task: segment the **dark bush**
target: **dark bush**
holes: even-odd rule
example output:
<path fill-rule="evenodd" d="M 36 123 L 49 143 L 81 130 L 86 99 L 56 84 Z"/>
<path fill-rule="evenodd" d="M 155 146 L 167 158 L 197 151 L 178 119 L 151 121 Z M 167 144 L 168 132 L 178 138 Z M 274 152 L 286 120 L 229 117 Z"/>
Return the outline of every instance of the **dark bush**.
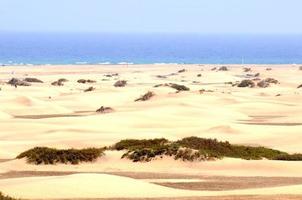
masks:
<path fill-rule="evenodd" d="M 13 86 L 31 86 L 31 84 L 25 81 L 20 80 L 16 78 L 11 78 L 13 79 L 10 79 L 7 83 Z"/>
<path fill-rule="evenodd" d="M 146 101 L 153 97 L 154 95 L 155 97 L 155 93 L 150 91 L 149 91 L 143 95 L 139 98 L 134 101 Z"/>
<path fill-rule="evenodd" d="M 182 73 L 186 72 L 186 69 L 182 69 L 178 71 L 178 73 Z"/>
<path fill-rule="evenodd" d="M 274 156 L 274 160 L 290 161 L 302 161 L 302 154 L 290 154 L 292 155 L 288 154 L 282 154 L 280 155 L 279 155 L 275 157 Z"/>
<path fill-rule="evenodd" d="M 44 82 L 36 78 L 25 78 L 24 81 L 29 82 L 39 83 L 43 83 Z"/>
<path fill-rule="evenodd" d="M 171 83 L 168 85 L 172 88 L 177 90 L 178 91 L 188 91 L 191 89 L 187 87 L 186 86 L 172 83 Z"/>
<path fill-rule="evenodd" d="M 115 81 L 114 87 L 125 87 L 127 83 L 128 82 L 124 80 L 120 80 L 116 82 Z"/>
<path fill-rule="evenodd" d="M 64 78 L 62 78 L 58 79 L 58 80 L 51 83 L 51 85 L 56 86 L 64 86 L 64 82 L 68 82 L 68 80 Z"/>
<path fill-rule="evenodd" d="M 102 106 L 100 108 L 96 110 L 96 112 L 101 113 L 109 113 L 114 111 L 114 109 L 110 107 L 106 107 Z"/>
<path fill-rule="evenodd" d="M 80 79 L 76 81 L 79 83 L 83 83 L 81 84 L 90 83 L 96 83 L 96 81 L 95 80 L 85 79 Z"/>
<path fill-rule="evenodd" d="M 226 66 L 222 66 L 217 70 L 220 71 L 228 71 L 228 68 Z"/>
<path fill-rule="evenodd" d="M 123 140 L 118 143 L 114 146 L 114 149 L 119 150 L 128 150 L 128 152 L 124 154 L 122 158 L 127 158 L 136 162 L 139 161 L 143 161 L 147 162 L 151 160 L 156 157 L 165 155 L 174 157 L 174 159 L 181 159 L 185 161 L 204 160 L 212 160 L 219 159 L 225 157 L 239 158 L 249 160 L 257 160 L 265 158 L 271 160 L 302 160 L 302 154 L 295 154 L 291 155 L 284 152 L 268 148 L 262 147 L 255 147 L 239 145 L 233 145 L 226 141 L 224 142 L 218 141 L 215 139 L 207 139 L 195 137 L 189 137 L 181 139 L 175 142 L 170 142 L 163 138 L 159 139 L 147 140 Z"/>
<path fill-rule="evenodd" d="M 28 163 L 32 163 L 37 165 L 42 164 L 54 164 L 58 163 L 69 164 L 78 164 L 81 162 L 91 162 L 96 160 L 97 158 L 102 156 L 103 154 L 104 149 L 98 148 L 90 148 L 77 150 L 77 149 L 60 150 L 52 148 L 42 147 L 36 147 L 34 148 L 24 152 L 17 156 L 17 160 L 18 159 L 26 158 Z"/>
<path fill-rule="evenodd" d="M 6 196 L 0 192 L 0 200 L 17 200 L 8 196 Z"/>
<path fill-rule="evenodd" d="M 243 80 L 236 86 L 241 87 L 252 87 L 250 88 L 255 87 L 255 84 L 252 80 L 246 79 L 247 80 Z"/>
<path fill-rule="evenodd" d="M 91 87 L 88 88 L 83 91 L 85 92 L 89 92 L 95 90 L 95 88 L 91 86 Z"/>
<path fill-rule="evenodd" d="M 168 143 L 168 140 L 163 138 L 159 138 L 155 139 L 142 139 L 144 140 L 130 139 L 122 140 L 114 145 L 114 149 L 119 150 L 132 150 L 140 148 L 152 148 L 160 146 L 162 146 Z"/>

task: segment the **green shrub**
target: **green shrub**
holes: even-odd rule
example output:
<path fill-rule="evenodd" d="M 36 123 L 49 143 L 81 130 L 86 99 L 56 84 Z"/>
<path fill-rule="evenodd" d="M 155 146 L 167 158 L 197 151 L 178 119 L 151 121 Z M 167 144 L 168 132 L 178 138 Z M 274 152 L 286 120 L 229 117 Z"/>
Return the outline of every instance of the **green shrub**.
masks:
<path fill-rule="evenodd" d="M 156 139 L 148 139 L 150 140 L 142 139 L 144 140 L 130 139 L 122 140 L 114 145 L 114 149 L 119 150 L 132 150 L 140 148 L 152 148 L 164 145 L 169 142 L 168 141 L 168 140 L 163 138 L 160 138 Z"/>
<path fill-rule="evenodd" d="M 0 192 L 0 200 L 17 200 L 8 196 L 6 196 Z"/>
<path fill-rule="evenodd" d="M 148 162 L 157 157 L 161 157 L 165 155 L 174 157 L 175 160 L 180 159 L 184 161 L 205 160 L 212 160 L 219 159 L 224 157 L 239 158 L 249 160 L 259 160 L 265 158 L 271 160 L 288 160 L 295 161 L 302 160 L 302 154 L 295 154 L 291 155 L 285 152 L 268 148 L 262 147 L 256 147 L 240 145 L 234 145 L 229 143 L 228 141 L 222 142 L 215 139 L 207 139 L 195 137 L 189 137 L 181 139 L 175 142 L 170 142 L 163 138 L 158 139 L 142 140 L 123 140 L 116 144 L 114 149 L 119 150 L 129 150 L 121 158 L 127 158 L 135 162 L 142 161 Z"/>
<path fill-rule="evenodd" d="M 288 161 L 302 161 L 302 154 L 290 154 L 292 155 L 288 154 L 282 154 L 277 156 L 273 159 L 275 160 Z"/>
<path fill-rule="evenodd" d="M 69 163 L 74 164 L 78 164 L 81 162 L 91 162 L 102 156 L 103 154 L 104 149 L 100 148 L 91 148 L 76 150 L 78 149 L 58 150 L 53 148 L 41 147 L 36 147 L 34 148 L 24 152 L 17 156 L 18 159 L 25 158 L 27 158 L 27 162 L 37 164 L 37 165 L 42 164 L 51 164 L 62 163 L 67 164 Z"/>

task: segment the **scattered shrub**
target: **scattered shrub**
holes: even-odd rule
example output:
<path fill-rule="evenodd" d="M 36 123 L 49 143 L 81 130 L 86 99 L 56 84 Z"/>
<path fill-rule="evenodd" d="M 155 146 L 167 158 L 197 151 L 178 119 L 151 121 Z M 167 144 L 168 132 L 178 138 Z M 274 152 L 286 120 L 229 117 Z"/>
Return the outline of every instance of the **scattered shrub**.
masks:
<path fill-rule="evenodd" d="M 114 111 L 114 109 L 110 107 L 106 107 L 102 106 L 100 108 L 96 110 L 96 112 L 101 113 L 109 113 Z"/>
<path fill-rule="evenodd" d="M 125 87 L 127 83 L 127 81 L 125 80 L 120 80 L 116 82 L 115 81 L 114 87 Z"/>
<path fill-rule="evenodd" d="M 159 138 L 155 139 L 142 139 L 144 140 L 130 139 L 122 140 L 114 145 L 114 149 L 119 150 L 132 150 L 140 148 L 152 148 L 165 145 L 166 144 L 169 142 L 167 139 L 163 138 Z"/>
<path fill-rule="evenodd" d="M 263 80 L 259 82 L 258 81 L 257 86 L 262 88 L 266 88 L 270 86 L 270 83 L 265 81 L 266 80 Z"/>
<path fill-rule="evenodd" d="M 112 74 L 106 74 L 103 76 L 108 77 L 112 77 L 120 75 L 118 73 L 114 73 Z"/>
<path fill-rule="evenodd" d="M 166 76 L 162 75 L 158 75 L 155 77 L 159 78 L 164 79 L 168 78 Z"/>
<path fill-rule="evenodd" d="M 16 78 L 11 78 L 13 79 L 10 79 L 7 83 L 11 85 L 16 87 L 19 86 L 31 86 L 31 84 L 25 81 L 20 80 Z"/>
<path fill-rule="evenodd" d="M 255 84 L 252 80 L 246 79 L 247 80 L 243 80 L 236 86 L 239 87 L 252 87 L 250 88 L 255 87 Z"/>
<path fill-rule="evenodd" d="M 58 78 L 58 81 L 63 83 L 64 82 L 68 82 L 68 80 L 64 78 L 60 78 L 59 80 Z"/>
<path fill-rule="evenodd" d="M 5 195 L 0 192 L 0 200 L 17 200 L 15 199 Z"/>
<path fill-rule="evenodd" d="M 24 81 L 29 82 L 39 83 L 43 83 L 44 82 L 36 78 L 25 78 Z"/>
<path fill-rule="evenodd" d="M 149 91 L 143 95 L 139 98 L 134 101 L 146 101 L 153 97 L 154 95 L 155 97 L 155 93 L 154 93 L 150 91 Z"/>
<path fill-rule="evenodd" d="M 77 149 L 60 150 L 52 148 L 42 147 L 36 147 L 34 148 L 24 152 L 17 156 L 17 160 L 18 159 L 26 158 L 28 163 L 32 163 L 37 165 L 44 164 L 48 165 L 49 164 L 63 163 L 64 164 L 78 164 L 81 162 L 91 162 L 95 160 L 103 155 L 103 150 L 105 149 L 97 148 L 90 148 L 77 150 Z"/>
<path fill-rule="evenodd" d="M 91 87 L 88 88 L 83 91 L 85 92 L 89 92 L 95 90 L 95 88 L 91 86 Z"/>
<path fill-rule="evenodd" d="M 182 69 L 178 71 L 178 73 L 182 73 L 186 72 L 186 69 Z"/>
<path fill-rule="evenodd" d="M 292 155 L 288 154 L 283 154 L 279 155 L 275 157 L 274 156 L 274 160 L 290 161 L 301 161 L 302 159 L 302 154 L 290 154 Z"/>
<path fill-rule="evenodd" d="M 80 79 L 76 81 L 79 83 L 85 84 L 88 83 L 96 83 L 96 81 L 95 80 L 85 79 Z"/>
<path fill-rule="evenodd" d="M 220 71 L 228 71 L 228 68 L 226 66 L 222 66 L 217 70 Z"/>
<path fill-rule="evenodd" d="M 279 81 L 273 78 L 267 78 L 263 81 L 265 81 L 269 83 L 278 84 L 279 82 Z"/>
<path fill-rule="evenodd" d="M 171 83 L 168 85 L 172 88 L 177 90 L 178 91 L 188 91 L 191 89 L 187 87 L 186 86 L 172 83 Z"/>
<path fill-rule="evenodd" d="M 127 158 L 135 162 L 141 161 L 146 162 L 150 161 L 156 157 L 161 157 L 164 155 L 171 156 L 175 159 L 180 159 L 184 161 L 193 161 L 197 160 L 201 161 L 210 160 L 214 160 L 226 157 L 239 158 L 249 160 L 259 160 L 265 158 L 271 160 L 291 160 L 293 161 L 302 160 L 302 154 L 295 154 L 291 155 L 285 152 L 268 148 L 262 147 L 256 147 L 240 145 L 231 145 L 228 141 L 222 142 L 215 139 L 207 139 L 195 137 L 189 137 L 181 139 L 175 142 L 170 142 L 163 138 L 158 139 L 142 140 L 123 140 L 118 143 L 116 143 L 113 149 L 120 150 L 129 150 L 121 158 Z"/>
<path fill-rule="evenodd" d="M 250 72 L 251 70 L 251 68 L 244 67 L 243 70 L 245 72 Z"/>
<path fill-rule="evenodd" d="M 58 80 L 51 83 L 51 85 L 56 86 L 64 86 L 64 82 L 68 82 L 68 80 L 64 78 L 62 78 L 58 79 Z"/>

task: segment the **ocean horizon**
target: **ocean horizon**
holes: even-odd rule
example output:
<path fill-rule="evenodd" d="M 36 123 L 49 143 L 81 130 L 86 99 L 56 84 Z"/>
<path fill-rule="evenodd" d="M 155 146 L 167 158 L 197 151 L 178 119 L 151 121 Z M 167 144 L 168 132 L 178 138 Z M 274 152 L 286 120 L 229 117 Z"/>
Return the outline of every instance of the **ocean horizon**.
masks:
<path fill-rule="evenodd" d="M 217 34 L 213 35 L 193 34 L 138 34 L 122 33 L 118 34 L 102 33 L 20 33 L 0 33 L 0 65 L 34 65 L 77 64 L 77 65 L 86 64 L 167 64 L 171 63 L 176 64 L 295 64 L 302 63 L 302 35 L 263 35 L 221 35 Z"/>

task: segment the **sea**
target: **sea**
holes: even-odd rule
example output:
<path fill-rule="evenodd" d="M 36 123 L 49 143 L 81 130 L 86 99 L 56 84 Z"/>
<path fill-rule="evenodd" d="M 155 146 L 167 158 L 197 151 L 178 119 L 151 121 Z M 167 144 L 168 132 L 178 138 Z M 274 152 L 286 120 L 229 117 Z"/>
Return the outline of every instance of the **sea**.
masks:
<path fill-rule="evenodd" d="M 0 66 L 13 65 L 27 65 L 76 64 L 80 65 L 87 64 L 98 64 L 102 65 L 111 64 L 162 64 L 166 63 L 191 64 L 297 64 L 302 63 L 302 35 L 236 34 L 204 34 L 182 33 L 175 34 L 169 33 L 40 33 L 0 32 Z"/>

